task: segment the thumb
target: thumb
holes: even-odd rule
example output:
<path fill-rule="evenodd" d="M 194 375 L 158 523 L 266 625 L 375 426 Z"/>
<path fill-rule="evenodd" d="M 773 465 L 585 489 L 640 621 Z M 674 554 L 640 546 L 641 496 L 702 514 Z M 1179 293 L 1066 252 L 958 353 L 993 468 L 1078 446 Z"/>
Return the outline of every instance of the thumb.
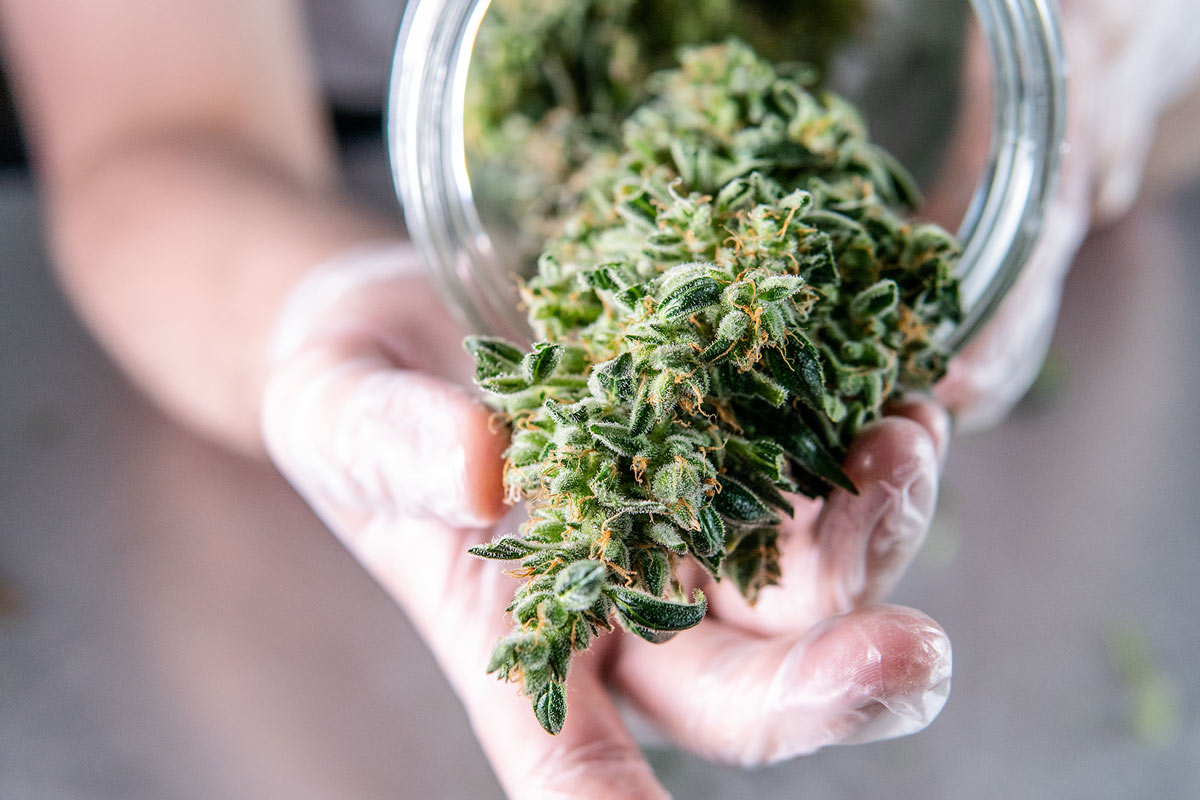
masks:
<path fill-rule="evenodd" d="M 492 524 L 503 513 L 502 456 L 506 443 L 487 410 L 458 387 L 424 373 L 398 368 L 384 347 L 367 335 L 353 335 L 308 345 L 277 365 L 267 383 L 261 412 L 264 440 L 272 460 L 328 522 L 330 512 L 360 511 L 372 514 L 436 518 L 461 528 Z"/>

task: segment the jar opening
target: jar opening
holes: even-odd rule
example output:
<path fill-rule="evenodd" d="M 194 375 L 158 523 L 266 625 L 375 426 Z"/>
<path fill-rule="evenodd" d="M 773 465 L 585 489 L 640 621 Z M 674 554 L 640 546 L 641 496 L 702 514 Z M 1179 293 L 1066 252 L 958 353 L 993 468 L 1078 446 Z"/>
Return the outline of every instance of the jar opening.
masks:
<path fill-rule="evenodd" d="M 390 98 L 389 137 L 394 175 L 410 232 L 444 294 L 471 329 L 517 340 L 527 339 L 528 331 L 514 292 L 522 244 L 512 238 L 480 192 L 481 169 L 469 161 L 466 121 L 471 67 L 479 32 L 489 10 L 490 0 L 414 0 L 409 4 L 397 47 Z M 1063 127 L 1062 53 L 1053 8 L 1044 0 L 972 0 L 975 22 L 987 46 L 991 75 L 990 141 L 972 197 L 953 208 L 963 219 L 957 230 L 965 246 L 959 269 L 966 316 L 960 325 L 939 332 L 950 349 L 961 347 L 989 316 L 1017 276 L 1037 237 L 1056 175 Z M 893 21 L 865 31 L 829 59 L 829 84 L 865 109 L 873 135 L 914 168 L 925 187 L 932 185 L 940 154 L 946 152 L 956 106 L 952 100 L 930 101 L 931 113 L 902 115 L 913 108 L 912 92 L 930 83 L 918 79 L 919 67 L 951 79 L 941 83 L 957 89 L 961 48 L 939 47 L 927 24 L 923 29 L 932 44 L 905 51 Z M 956 23 L 952 14 L 938 16 L 949 30 L 966 16 L 964 5 Z M 890 83 L 877 79 L 880 74 L 893 76 Z"/>

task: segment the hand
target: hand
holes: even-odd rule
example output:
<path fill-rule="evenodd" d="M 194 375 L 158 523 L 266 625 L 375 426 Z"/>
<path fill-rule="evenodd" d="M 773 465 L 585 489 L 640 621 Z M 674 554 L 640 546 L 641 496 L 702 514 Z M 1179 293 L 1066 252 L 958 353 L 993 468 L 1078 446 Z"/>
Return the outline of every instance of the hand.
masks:
<path fill-rule="evenodd" d="M 936 396 L 953 412 L 958 430 L 986 429 L 1003 419 L 1037 377 L 1051 341 L 1066 275 L 1090 225 L 1109 223 L 1129 209 L 1137 195 L 1160 117 L 1172 102 L 1194 87 L 1200 74 L 1200 35 L 1189 20 L 1190 0 L 1149 0 L 1149 4 L 1131 4 L 1114 0 L 1064 0 L 1062 22 L 1069 67 L 1066 144 L 1057 191 L 1046 213 L 1042 235 L 1020 277 L 988 325 L 952 360 L 947 374 L 936 389 Z M 931 193 L 930 213 L 953 227 L 953 208 L 966 206 L 962 191 L 967 190 L 987 148 L 989 67 L 985 45 L 977 34 L 967 43 L 964 104 L 956 145 L 949 154 L 944 177 Z M 1174 158 L 1184 163 L 1195 159 L 1178 152 Z"/>
<path fill-rule="evenodd" d="M 492 646 L 508 630 L 504 612 L 515 586 L 499 565 L 467 554 L 504 512 L 501 469 L 506 437 L 492 425 L 490 413 L 450 380 L 471 369 L 460 349 L 461 333 L 450 324 L 405 246 L 347 253 L 303 282 L 284 314 L 262 415 L 267 446 L 277 465 L 361 562 L 405 609 L 428 643 L 469 713 L 474 729 L 510 797 L 666 797 L 620 718 L 607 689 L 616 687 L 681 745 L 714 759 L 748 765 L 778 761 L 831 744 L 875 740 L 919 730 L 938 713 L 948 693 L 951 662 L 948 639 L 934 621 L 911 609 L 875 604 L 897 579 L 924 535 L 933 509 L 948 421 L 933 404 L 919 399 L 897 405 L 892 416 L 865 429 L 852 448 L 845 469 L 862 490 L 857 497 L 839 491 L 824 503 L 803 500 L 783 539 L 783 583 L 767 589 L 752 609 L 728 585 L 710 586 L 710 619 L 661 646 L 616 633 L 600 637 L 590 652 L 577 658 L 567 686 L 570 711 L 564 731 L 553 737 L 543 732 L 517 688 L 484 673 Z M 519 522 L 519 508 L 497 530 L 510 533 Z"/>

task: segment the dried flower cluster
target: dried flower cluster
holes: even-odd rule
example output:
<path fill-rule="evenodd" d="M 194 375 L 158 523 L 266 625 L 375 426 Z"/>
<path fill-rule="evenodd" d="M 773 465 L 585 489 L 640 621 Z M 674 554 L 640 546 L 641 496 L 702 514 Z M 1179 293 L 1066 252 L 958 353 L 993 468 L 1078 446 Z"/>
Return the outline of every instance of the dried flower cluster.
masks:
<path fill-rule="evenodd" d="M 615 152 L 620 146 L 622 120 L 647 98 L 647 78 L 656 70 L 674 66 L 677 49 L 690 43 L 722 41 L 731 36 L 749 42 L 764 59 L 776 62 L 801 55 L 815 72 L 863 18 L 864 0 L 514 0 L 491 0 L 474 45 L 467 91 L 466 142 L 474 186 L 483 211 L 495 225 L 517 235 L 516 245 L 536 257 L 548 236 L 556 235 L 588 179 L 579 169 L 599 151 Z"/>
<path fill-rule="evenodd" d="M 521 586 L 510 609 L 516 629 L 498 644 L 488 669 L 522 684 L 543 727 L 557 733 L 567 713 L 564 684 L 573 654 L 615 623 L 654 643 L 700 622 L 706 601 L 698 589 L 690 599 L 676 572 L 680 559 L 694 558 L 717 579 L 730 579 L 750 601 L 779 577 L 777 541 L 781 515 L 792 513 L 787 492 L 820 498 L 836 487 L 855 490 L 839 466 L 850 439 L 902 389 L 928 387 L 942 374 L 945 358 L 932 332 L 959 317 L 957 285 L 952 273 L 959 249 L 948 233 L 901 216 L 916 200 L 907 173 L 869 140 L 858 113 L 836 97 L 812 93 L 803 70 L 774 67 L 737 41 L 682 50 L 680 67 L 648 78 L 649 100 L 624 121 L 618 153 L 598 154 L 582 167 L 587 178 L 561 231 L 548 244 L 523 294 L 539 342 L 528 353 L 494 338 L 467 341 L 489 402 L 514 428 L 505 474 L 513 499 L 524 498 L 531 516 L 519 533 L 471 550 L 482 557 L 520 561 Z"/>

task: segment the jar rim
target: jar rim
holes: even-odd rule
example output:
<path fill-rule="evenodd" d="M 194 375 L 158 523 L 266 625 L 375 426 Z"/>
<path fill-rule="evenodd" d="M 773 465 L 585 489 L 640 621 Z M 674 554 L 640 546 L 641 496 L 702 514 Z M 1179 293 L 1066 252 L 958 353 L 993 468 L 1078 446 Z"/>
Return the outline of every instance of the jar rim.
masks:
<path fill-rule="evenodd" d="M 467 174 L 463 120 L 468 70 L 474 39 L 491 0 L 409 0 L 397 42 L 388 97 L 388 145 L 394 179 L 410 235 L 444 297 L 469 329 L 518 340 L 528 340 L 528 329 L 492 241 L 478 215 Z M 942 327 L 936 334 L 951 352 L 961 349 L 991 316 L 1026 264 L 1040 235 L 1045 214 L 1055 190 L 1063 146 L 1066 113 L 1065 60 L 1056 7 L 1051 0 L 969 0 L 988 47 L 992 72 L 992 125 L 988 157 L 958 232 L 964 248 L 957 269 L 964 312 L 961 323 Z M 476 269 L 482 263 L 496 268 Z"/>

